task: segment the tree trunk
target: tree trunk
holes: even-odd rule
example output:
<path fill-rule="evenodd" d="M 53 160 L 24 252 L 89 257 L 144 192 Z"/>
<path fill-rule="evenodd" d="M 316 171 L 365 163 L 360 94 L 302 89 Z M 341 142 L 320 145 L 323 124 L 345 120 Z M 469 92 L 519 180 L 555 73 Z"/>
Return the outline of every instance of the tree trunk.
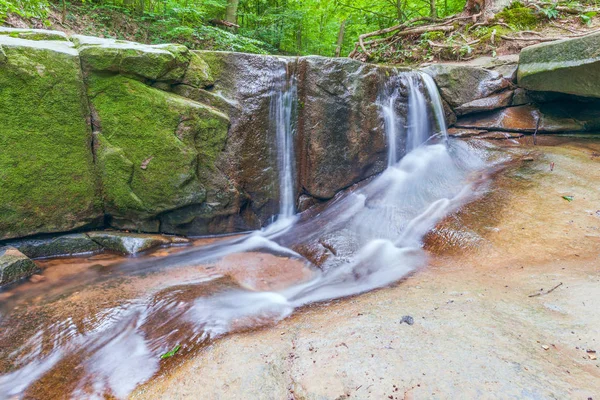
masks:
<path fill-rule="evenodd" d="M 482 19 L 486 21 L 493 17 L 493 16 L 511 3 L 511 0 L 467 0 L 463 13 L 463 14 L 468 15 L 476 15 L 480 14 L 484 17 Z"/>
<path fill-rule="evenodd" d="M 239 0 L 228 0 L 227 3 L 226 12 L 226 16 L 225 20 L 233 24 L 237 25 L 237 11 L 239 3 Z M 230 29 L 234 30 L 237 28 L 232 28 Z"/>
<path fill-rule="evenodd" d="M 341 52 L 344 38 L 346 20 L 345 20 L 341 22 L 340 28 L 338 34 L 336 50 L 335 51 L 335 57 L 340 57 Z"/>
<path fill-rule="evenodd" d="M 404 19 L 403 17 L 404 17 L 402 9 L 402 0 L 398 0 L 396 1 L 396 5 L 397 19 L 400 24 Z"/>
<path fill-rule="evenodd" d="M 430 17 L 433 18 L 438 18 L 437 8 L 436 7 L 435 0 L 429 0 L 430 12 Z"/>
<path fill-rule="evenodd" d="M 296 33 L 296 43 L 297 55 L 301 55 L 302 53 L 302 25 L 298 26 Z"/>

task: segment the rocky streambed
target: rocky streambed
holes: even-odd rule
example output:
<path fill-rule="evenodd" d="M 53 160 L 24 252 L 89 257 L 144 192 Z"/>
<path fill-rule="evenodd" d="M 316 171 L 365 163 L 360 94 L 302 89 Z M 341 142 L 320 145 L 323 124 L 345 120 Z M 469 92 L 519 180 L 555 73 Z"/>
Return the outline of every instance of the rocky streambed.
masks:
<path fill-rule="evenodd" d="M 227 398 L 360 399 L 465 398 L 594 398 L 600 390 L 600 363 L 595 355 L 600 351 L 600 320 L 596 311 L 600 305 L 600 219 L 598 183 L 600 179 L 600 140 L 589 138 L 565 137 L 557 138 L 540 137 L 539 145 L 533 148 L 530 137 L 521 141 L 517 151 L 523 161 L 495 179 L 490 195 L 447 218 L 427 240 L 433 253 L 428 265 L 397 284 L 359 296 L 305 308 L 275 326 L 223 338 L 135 391 L 132 398 Z M 406 314 L 414 319 L 413 325 L 401 321 Z M 573 196 L 573 202 L 566 201 L 563 196 Z"/>
<path fill-rule="evenodd" d="M 110 379 L 108 396 L 140 398 L 386 398 L 477 396 L 532 398 L 592 397 L 599 388 L 600 365 L 596 358 L 599 334 L 596 309 L 600 304 L 600 200 L 597 188 L 600 140 L 593 136 L 540 136 L 535 147 L 531 136 L 507 141 L 494 152 L 511 160 L 499 171 L 495 172 L 485 195 L 444 218 L 425 239 L 430 261 L 398 283 L 358 296 L 305 306 L 283 320 L 241 314 L 232 320 L 233 332 L 221 338 L 199 335 L 179 313 L 172 314 L 164 305 L 179 304 L 184 310 L 191 301 L 241 287 L 255 293 L 276 292 L 313 278 L 316 272 L 297 259 L 261 251 L 242 251 L 214 261 L 201 261 L 176 267 L 160 268 L 160 261 L 196 248 L 207 251 L 227 238 L 203 239 L 186 246 L 154 250 L 132 261 L 111 253 L 38 262 L 45 279 L 15 286 L 1 294 L 6 330 L 0 341 L 2 371 L 11 371 L 16 349 L 24 353 L 39 345 L 30 373 L 10 377 L 13 385 L 36 381 L 25 391 L 26 397 L 48 396 L 56 398 L 94 392 L 94 382 Z M 165 339 L 184 344 L 184 348 L 163 361 L 130 342 L 129 329 L 119 330 L 122 341 L 106 335 L 109 345 L 85 338 L 85 347 L 48 369 L 43 364 L 54 351 L 106 319 L 121 318 L 132 306 L 131 300 L 151 295 L 152 302 L 143 304 L 149 314 L 137 320 L 150 343 L 166 350 Z M 85 361 L 101 348 L 112 356 Z M 143 369 L 136 362 L 136 356 L 150 356 Z M 35 331 L 44 332 L 39 341 L 27 342 Z"/>

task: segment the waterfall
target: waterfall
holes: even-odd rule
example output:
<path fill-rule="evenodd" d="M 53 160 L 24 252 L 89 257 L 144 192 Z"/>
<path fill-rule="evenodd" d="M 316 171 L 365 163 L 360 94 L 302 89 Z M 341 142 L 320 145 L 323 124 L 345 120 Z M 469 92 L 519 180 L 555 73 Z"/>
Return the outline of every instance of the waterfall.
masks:
<path fill-rule="evenodd" d="M 279 219 L 288 219 L 295 214 L 295 167 L 294 146 L 295 124 L 294 118 L 297 101 L 297 89 L 296 78 L 294 74 L 288 74 L 288 68 L 289 64 L 285 63 L 280 73 L 275 79 L 273 92 L 270 104 L 270 118 L 275 131 L 276 141 L 278 175 L 279 183 Z"/>
<path fill-rule="evenodd" d="M 437 124 L 438 131 L 442 136 L 445 142 L 448 138 L 445 119 L 445 115 L 442 103 L 442 100 L 436 85 L 432 77 L 425 73 L 421 73 L 421 76 L 431 102 L 434 120 Z"/>
<path fill-rule="evenodd" d="M 389 167 L 395 164 L 398 160 L 397 150 L 399 146 L 398 142 L 402 134 L 401 130 L 402 126 L 396 112 L 395 108 L 397 101 L 400 96 L 400 85 L 399 76 L 396 75 L 387 81 L 383 89 L 383 93 L 380 94 L 379 104 L 384 121 L 384 126 L 386 134 L 388 151 L 387 156 L 387 166 Z"/>
<path fill-rule="evenodd" d="M 303 218 L 294 217 L 294 113 L 297 100 L 295 78 L 284 71 L 275 78 L 271 102 L 271 119 L 276 137 L 280 195 L 279 219 L 265 229 L 205 246 L 196 246 L 163 256 L 129 260 L 110 266 L 110 273 L 94 272 L 84 289 L 89 293 L 100 292 L 104 297 L 110 282 L 118 289 L 124 276 L 146 280 L 148 288 L 114 305 L 100 306 L 79 326 L 70 316 L 63 321 L 42 317 L 39 325 L 19 323 L 6 313 L 0 319 L 0 339 L 14 344 L 13 368 L 0 371 L 0 398 L 21 396 L 42 379 L 74 398 L 102 398 L 106 393 L 125 399 L 135 388 L 162 371 L 161 355 L 175 348 L 189 353 L 224 335 L 274 323 L 290 315 L 297 307 L 360 293 L 391 284 L 426 264 L 427 254 L 423 247 L 423 238 L 441 219 L 474 197 L 482 179 L 472 179 L 487 167 L 483 150 L 476 151 L 466 142 L 459 140 L 433 141 L 430 137 L 441 134 L 445 138 L 443 110 L 434 82 L 428 76 L 417 73 L 402 73 L 391 77 L 383 89 L 378 103 L 384 120 L 389 147 L 389 166 L 382 174 L 336 197 L 324 209 Z M 310 278 L 273 291 L 256 291 L 232 284 L 210 284 L 211 280 L 223 278 L 222 272 L 210 273 L 217 261 L 228 255 L 245 253 L 250 260 L 248 265 L 239 257 L 239 263 L 249 269 L 257 268 L 256 254 L 268 254 L 284 260 L 294 259 L 309 264 L 314 255 L 322 255 L 317 268 L 311 268 Z M 71 285 L 51 293 L 56 299 L 63 289 L 68 296 Z M 52 311 L 53 300 L 38 307 Z M 79 372 L 66 377 L 65 372 L 76 367 Z"/>
<path fill-rule="evenodd" d="M 442 102 L 434 81 L 429 75 L 418 72 L 402 72 L 389 78 L 383 87 L 379 97 L 379 104 L 384 122 L 388 148 L 388 167 L 395 165 L 404 154 L 413 150 L 429 140 L 433 136 L 441 134 L 445 140 L 447 136 Z M 400 91 L 406 87 L 408 111 L 405 121 L 398 114 L 397 110 L 400 101 L 405 100 Z M 405 138 L 400 137 L 405 133 Z"/>

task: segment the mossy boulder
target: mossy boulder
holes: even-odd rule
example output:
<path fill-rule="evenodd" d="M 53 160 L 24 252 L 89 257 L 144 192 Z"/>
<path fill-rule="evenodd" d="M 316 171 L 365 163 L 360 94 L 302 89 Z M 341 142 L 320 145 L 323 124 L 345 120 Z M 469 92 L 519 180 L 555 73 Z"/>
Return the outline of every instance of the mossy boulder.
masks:
<path fill-rule="evenodd" d="M 13 246 L 28 257 L 33 258 L 37 258 L 59 256 L 68 256 L 72 255 L 97 252 L 102 250 L 101 246 L 95 242 L 85 233 L 70 234 L 52 237 L 42 238 L 34 238 L 22 239 L 8 242 L 7 245 Z"/>
<path fill-rule="evenodd" d="M 25 29 L 4 27 L 0 27 L 0 35 L 6 35 L 10 37 L 30 40 L 41 41 L 53 40 L 64 41 L 68 41 L 67 35 L 64 32 L 40 29 Z"/>
<path fill-rule="evenodd" d="M 228 118 L 222 113 L 208 106 L 148 86 L 143 83 L 121 75 L 106 76 L 92 73 L 88 78 L 89 99 L 94 111 L 95 137 L 94 145 L 99 173 L 101 178 L 105 212 L 112 217 L 112 226 L 120 228 L 156 232 L 159 228 L 159 215 L 179 208 L 203 203 L 207 198 L 207 188 L 220 173 L 215 165 L 215 160 L 224 149 L 227 138 Z"/>
<path fill-rule="evenodd" d="M 538 44 L 523 49 L 520 55 L 518 74 L 518 85 L 528 90 L 557 92 L 589 97 L 600 97 L 600 32 L 585 37 Z"/>
<path fill-rule="evenodd" d="M 131 75 L 153 80 L 172 81 L 179 81 L 183 78 L 190 60 L 191 55 L 186 46 L 173 44 L 153 45 L 146 45 L 138 43 L 111 39 L 106 39 L 77 35 L 73 35 L 72 39 L 78 48 L 84 69 L 88 71 L 108 71 Z"/>
<path fill-rule="evenodd" d="M 4 246 L 0 248 L 0 286 L 18 281 L 19 280 L 30 276 L 37 272 L 39 269 L 34 262 L 14 247 Z"/>
<path fill-rule="evenodd" d="M 42 233 L 66 231 L 92 223 L 101 218 L 102 213 L 91 148 L 91 131 L 89 123 L 89 111 L 77 52 L 68 41 L 31 41 L 0 34 L 0 240 Z"/>

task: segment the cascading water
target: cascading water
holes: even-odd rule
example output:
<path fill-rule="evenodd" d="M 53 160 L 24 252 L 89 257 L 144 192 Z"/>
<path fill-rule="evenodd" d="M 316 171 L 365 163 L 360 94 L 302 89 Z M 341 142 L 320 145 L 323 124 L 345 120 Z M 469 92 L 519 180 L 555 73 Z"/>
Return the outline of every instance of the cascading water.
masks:
<path fill-rule="evenodd" d="M 385 127 L 388 150 L 388 167 L 395 165 L 402 155 L 415 149 L 427 141 L 433 136 L 440 135 L 446 140 L 447 136 L 442 103 L 434 81 L 429 75 L 417 72 L 407 72 L 394 75 L 387 80 L 380 94 L 379 103 Z M 401 118 L 397 111 L 404 102 L 407 96 L 408 102 L 408 109 L 406 119 Z M 401 95 L 404 88 L 407 95 Z"/>
<path fill-rule="evenodd" d="M 279 184 L 279 219 L 290 219 L 295 213 L 295 170 L 294 143 L 295 123 L 294 119 L 297 100 L 297 88 L 295 75 L 289 73 L 289 65 L 286 61 L 284 67 L 275 79 L 273 92 L 270 105 L 270 118 L 276 135 L 277 155 L 277 160 Z"/>
<path fill-rule="evenodd" d="M 277 322 L 292 313 L 295 308 L 311 303 L 356 294 L 393 283 L 426 263 L 426 254 L 422 248 L 422 238 L 443 217 L 473 197 L 478 187 L 472 175 L 485 169 L 484 155 L 464 142 L 431 139 L 439 132 L 446 140 L 441 101 L 429 76 L 413 73 L 401 73 L 391 79 L 379 99 L 389 144 L 389 167 L 373 180 L 332 200 L 324 210 L 287 223 L 284 229 L 268 229 L 215 244 L 141 261 L 130 261 L 114 266 L 110 274 L 95 275 L 82 286 L 65 286 L 56 298 L 42 305 L 36 324 L 25 324 L 17 306 L 32 299 L 12 299 L 12 309 L 0 308 L 0 345 L 8 343 L 14 348 L 0 368 L 0 398 L 22 396 L 30 391 L 40 396 L 38 381 L 72 397 L 101 398 L 107 394 L 122 398 L 162 369 L 160 355 L 180 344 L 184 355 L 225 334 Z M 232 254 L 250 255 L 250 252 L 298 260 L 311 266 L 311 278 L 276 291 L 255 291 L 228 284 L 222 287 L 210 282 L 222 277 L 199 274 L 198 266 L 211 264 Z M 280 219 L 291 218 L 294 212 L 293 114 L 296 85 L 287 79 L 274 93 L 271 109 L 277 135 L 281 205 Z M 119 303 L 100 308 L 93 315 L 77 320 L 64 313 L 61 299 L 75 292 L 84 297 L 96 293 L 105 298 L 105 291 L 116 286 L 119 290 Z M 137 292 L 121 281 L 124 276 L 128 280 L 145 279 L 151 287 Z M 396 111 L 406 97 L 409 111 L 406 119 Z M 309 260 L 319 253 L 319 268 L 313 268 Z M 186 280 L 177 275 L 187 270 Z"/>

